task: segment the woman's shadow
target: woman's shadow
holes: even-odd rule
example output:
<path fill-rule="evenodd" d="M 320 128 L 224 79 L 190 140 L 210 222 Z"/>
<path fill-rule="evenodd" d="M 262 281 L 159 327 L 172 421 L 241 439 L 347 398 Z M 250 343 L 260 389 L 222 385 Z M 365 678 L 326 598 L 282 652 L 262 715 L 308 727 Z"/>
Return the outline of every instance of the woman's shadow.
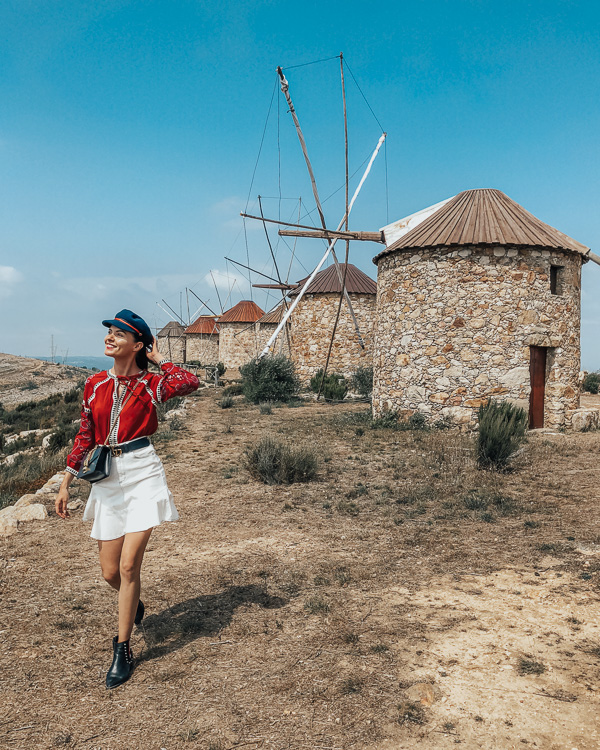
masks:
<path fill-rule="evenodd" d="M 266 609 L 280 608 L 287 603 L 286 599 L 268 594 L 264 585 L 251 584 L 243 586 L 232 586 L 219 593 L 199 596 L 179 603 L 157 614 L 144 618 L 140 627 L 145 636 L 146 646 L 138 661 L 144 661 L 154 659 L 176 650 L 199 638 L 219 635 L 220 631 L 231 623 L 235 611 L 239 606 L 255 603 Z"/>

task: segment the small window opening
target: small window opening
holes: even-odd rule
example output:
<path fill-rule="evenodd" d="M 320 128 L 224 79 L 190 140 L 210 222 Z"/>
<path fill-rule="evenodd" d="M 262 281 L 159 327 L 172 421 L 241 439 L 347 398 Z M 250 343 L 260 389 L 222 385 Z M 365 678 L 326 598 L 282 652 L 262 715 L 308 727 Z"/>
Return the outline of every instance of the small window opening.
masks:
<path fill-rule="evenodd" d="M 556 265 L 550 265 L 550 288 L 551 294 L 559 295 L 562 294 L 562 283 L 563 267 Z"/>

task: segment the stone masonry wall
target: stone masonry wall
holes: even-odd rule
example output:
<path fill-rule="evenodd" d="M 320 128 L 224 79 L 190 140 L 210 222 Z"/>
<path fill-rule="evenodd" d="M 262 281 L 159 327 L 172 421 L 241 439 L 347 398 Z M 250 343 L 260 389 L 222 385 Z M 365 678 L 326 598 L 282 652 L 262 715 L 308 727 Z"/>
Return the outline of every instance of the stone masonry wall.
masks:
<path fill-rule="evenodd" d="M 258 338 L 255 323 L 220 323 L 219 348 L 219 361 L 223 362 L 228 370 L 233 370 L 246 363 L 254 357 L 259 352 L 258 345 Z M 234 373 L 228 373 L 230 376 Z"/>
<path fill-rule="evenodd" d="M 161 356 L 168 358 L 175 362 L 182 363 L 186 362 L 186 345 L 184 334 L 179 335 L 165 336 L 157 336 L 157 343 Z"/>
<path fill-rule="evenodd" d="M 406 416 L 418 410 L 433 419 L 447 416 L 462 424 L 476 420 L 476 409 L 490 398 L 512 399 L 528 410 L 530 390 L 529 359 L 531 346 L 548 347 L 547 357 L 544 423 L 545 427 L 570 427 L 571 412 L 579 406 L 581 256 L 557 250 L 502 247 L 464 247 L 400 252 L 381 257 L 378 264 L 378 291 L 375 329 L 373 415 L 396 410 Z M 560 266 L 558 295 L 550 292 L 550 265 Z"/>
<path fill-rule="evenodd" d="M 277 325 L 273 323 L 257 323 L 257 346 L 259 354 L 263 350 L 271 336 L 275 332 Z M 286 324 L 287 331 L 290 336 L 286 335 L 285 328 L 281 331 L 275 343 L 273 350 L 273 354 L 283 354 L 290 358 L 290 349 L 289 342 L 291 339 L 291 326 Z"/>
<path fill-rule="evenodd" d="M 203 364 L 209 365 L 216 364 L 219 360 L 219 336 L 194 333 L 188 333 L 186 336 L 187 361 L 195 360 Z"/>
<path fill-rule="evenodd" d="M 316 372 L 324 366 L 339 302 L 339 294 L 317 294 L 303 296 L 292 316 L 293 356 L 301 381 L 306 384 Z M 360 346 L 346 302 L 343 302 L 328 371 L 341 373 L 349 377 L 359 366 L 372 367 L 373 330 L 375 313 L 375 295 L 349 294 L 365 346 L 364 350 Z"/>

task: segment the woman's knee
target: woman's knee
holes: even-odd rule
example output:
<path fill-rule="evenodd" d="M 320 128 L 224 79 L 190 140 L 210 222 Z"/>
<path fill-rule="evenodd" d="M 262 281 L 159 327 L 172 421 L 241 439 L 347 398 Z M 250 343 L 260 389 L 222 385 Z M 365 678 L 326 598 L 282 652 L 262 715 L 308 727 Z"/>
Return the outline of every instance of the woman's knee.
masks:
<path fill-rule="evenodd" d="M 138 561 L 134 558 L 123 558 L 122 556 L 120 563 L 120 574 L 122 579 L 129 580 L 135 580 L 140 574 L 140 569 L 141 567 Z"/>
<path fill-rule="evenodd" d="M 105 581 L 111 584 L 117 583 L 120 577 L 119 568 L 118 566 L 104 564 L 101 565 L 102 575 Z"/>

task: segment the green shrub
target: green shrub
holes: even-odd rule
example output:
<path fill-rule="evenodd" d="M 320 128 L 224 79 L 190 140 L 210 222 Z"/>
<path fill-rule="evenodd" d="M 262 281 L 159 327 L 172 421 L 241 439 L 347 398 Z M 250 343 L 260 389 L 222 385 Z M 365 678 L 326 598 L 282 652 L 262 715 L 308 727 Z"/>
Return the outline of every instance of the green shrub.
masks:
<path fill-rule="evenodd" d="M 587 374 L 584 380 L 582 388 L 584 392 L 588 392 L 594 394 L 598 394 L 600 386 L 600 372 L 592 372 Z"/>
<path fill-rule="evenodd" d="M 220 407 L 220 408 L 224 409 L 231 408 L 233 405 L 234 401 L 232 396 L 223 396 L 220 401 L 217 402 Z"/>
<path fill-rule="evenodd" d="M 373 387 L 373 367 L 358 367 L 354 372 L 351 378 L 351 385 L 354 391 L 364 398 L 371 398 Z"/>
<path fill-rule="evenodd" d="M 239 368 L 242 376 L 242 390 L 245 397 L 251 403 L 258 404 L 262 402 L 273 401 L 287 402 L 299 391 L 299 381 L 295 371 L 295 367 L 292 361 L 282 354 L 253 359 Z"/>
<path fill-rule="evenodd" d="M 31 434 L 22 438 L 18 438 L 7 444 L 4 443 L 4 438 L 0 443 L 0 452 L 3 452 L 6 456 L 23 450 L 35 444 L 39 439 L 39 435 Z"/>
<path fill-rule="evenodd" d="M 477 460 L 480 468 L 492 468 L 498 470 L 506 470 L 522 444 L 526 438 L 528 420 L 526 412 L 522 409 L 507 401 L 498 402 L 490 400 L 487 405 L 483 405 L 478 409 L 479 427 L 477 442 Z"/>
<path fill-rule="evenodd" d="M 371 425 L 372 429 L 392 429 L 396 430 L 399 429 L 400 422 L 396 411 L 387 411 L 379 417 L 375 419 L 371 418 Z"/>
<path fill-rule="evenodd" d="M 327 373 L 323 380 L 323 368 L 320 368 L 310 381 L 310 388 L 313 392 L 318 393 L 320 389 L 322 394 L 326 400 L 337 401 L 342 401 L 345 397 L 348 391 L 348 385 L 344 376 L 338 373 Z"/>
<path fill-rule="evenodd" d="M 78 403 L 81 399 L 81 391 L 82 385 L 71 389 L 63 394 L 63 399 L 65 403 Z"/>
<path fill-rule="evenodd" d="M 292 446 L 271 436 L 265 436 L 256 445 L 247 447 L 244 454 L 244 462 L 246 468 L 253 478 L 257 479 L 267 484 L 289 484 L 297 482 L 307 482 L 313 479 L 317 473 L 318 463 L 316 454 L 311 448 L 302 446 L 298 447 Z"/>
<path fill-rule="evenodd" d="M 15 433 L 27 430 L 38 429 L 55 428 L 58 422 L 68 423 L 80 417 L 82 390 L 77 388 L 78 395 L 74 401 L 65 402 L 62 394 L 55 394 L 39 401 L 30 401 L 19 404 L 13 410 L 2 409 L 0 413 L 0 430 L 5 434 Z"/>
<path fill-rule="evenodd" d="M 398 413 L 394 411 L 387 412 L 377 419 L 373 419 L 371 425 L 372 429 L 392 429 L 398 431 L 427 431 L 429 427 L 426 416 L 418 411 L 414 413 L 404 420 L 399 419 Z"/>
<path fill-rule="evenodd" d="M 272 404 L 269 402 L 259 403 L 259 408 L 260 414 L 267 415 L 273 414 L 272 413 Z"/>
<path fill-rule="evenodd" d="M 48 450 L 52 453 L 56 453 L 64 448 L 69 447 L 72 443 L 79 429 L 78 424 L 68 424 L 70 425 L 61 424 L 56 431 L 51 434 L 48 443 Z"/>
<path fill-rule="evenodd" d="M 428 428 L 427 418 L 424 414 L 419 412 L 414 412 L 408 419 L 404 424 L 406 425 L 406 429 L 419 431 L 420 430 L 427 430 Z"/>

